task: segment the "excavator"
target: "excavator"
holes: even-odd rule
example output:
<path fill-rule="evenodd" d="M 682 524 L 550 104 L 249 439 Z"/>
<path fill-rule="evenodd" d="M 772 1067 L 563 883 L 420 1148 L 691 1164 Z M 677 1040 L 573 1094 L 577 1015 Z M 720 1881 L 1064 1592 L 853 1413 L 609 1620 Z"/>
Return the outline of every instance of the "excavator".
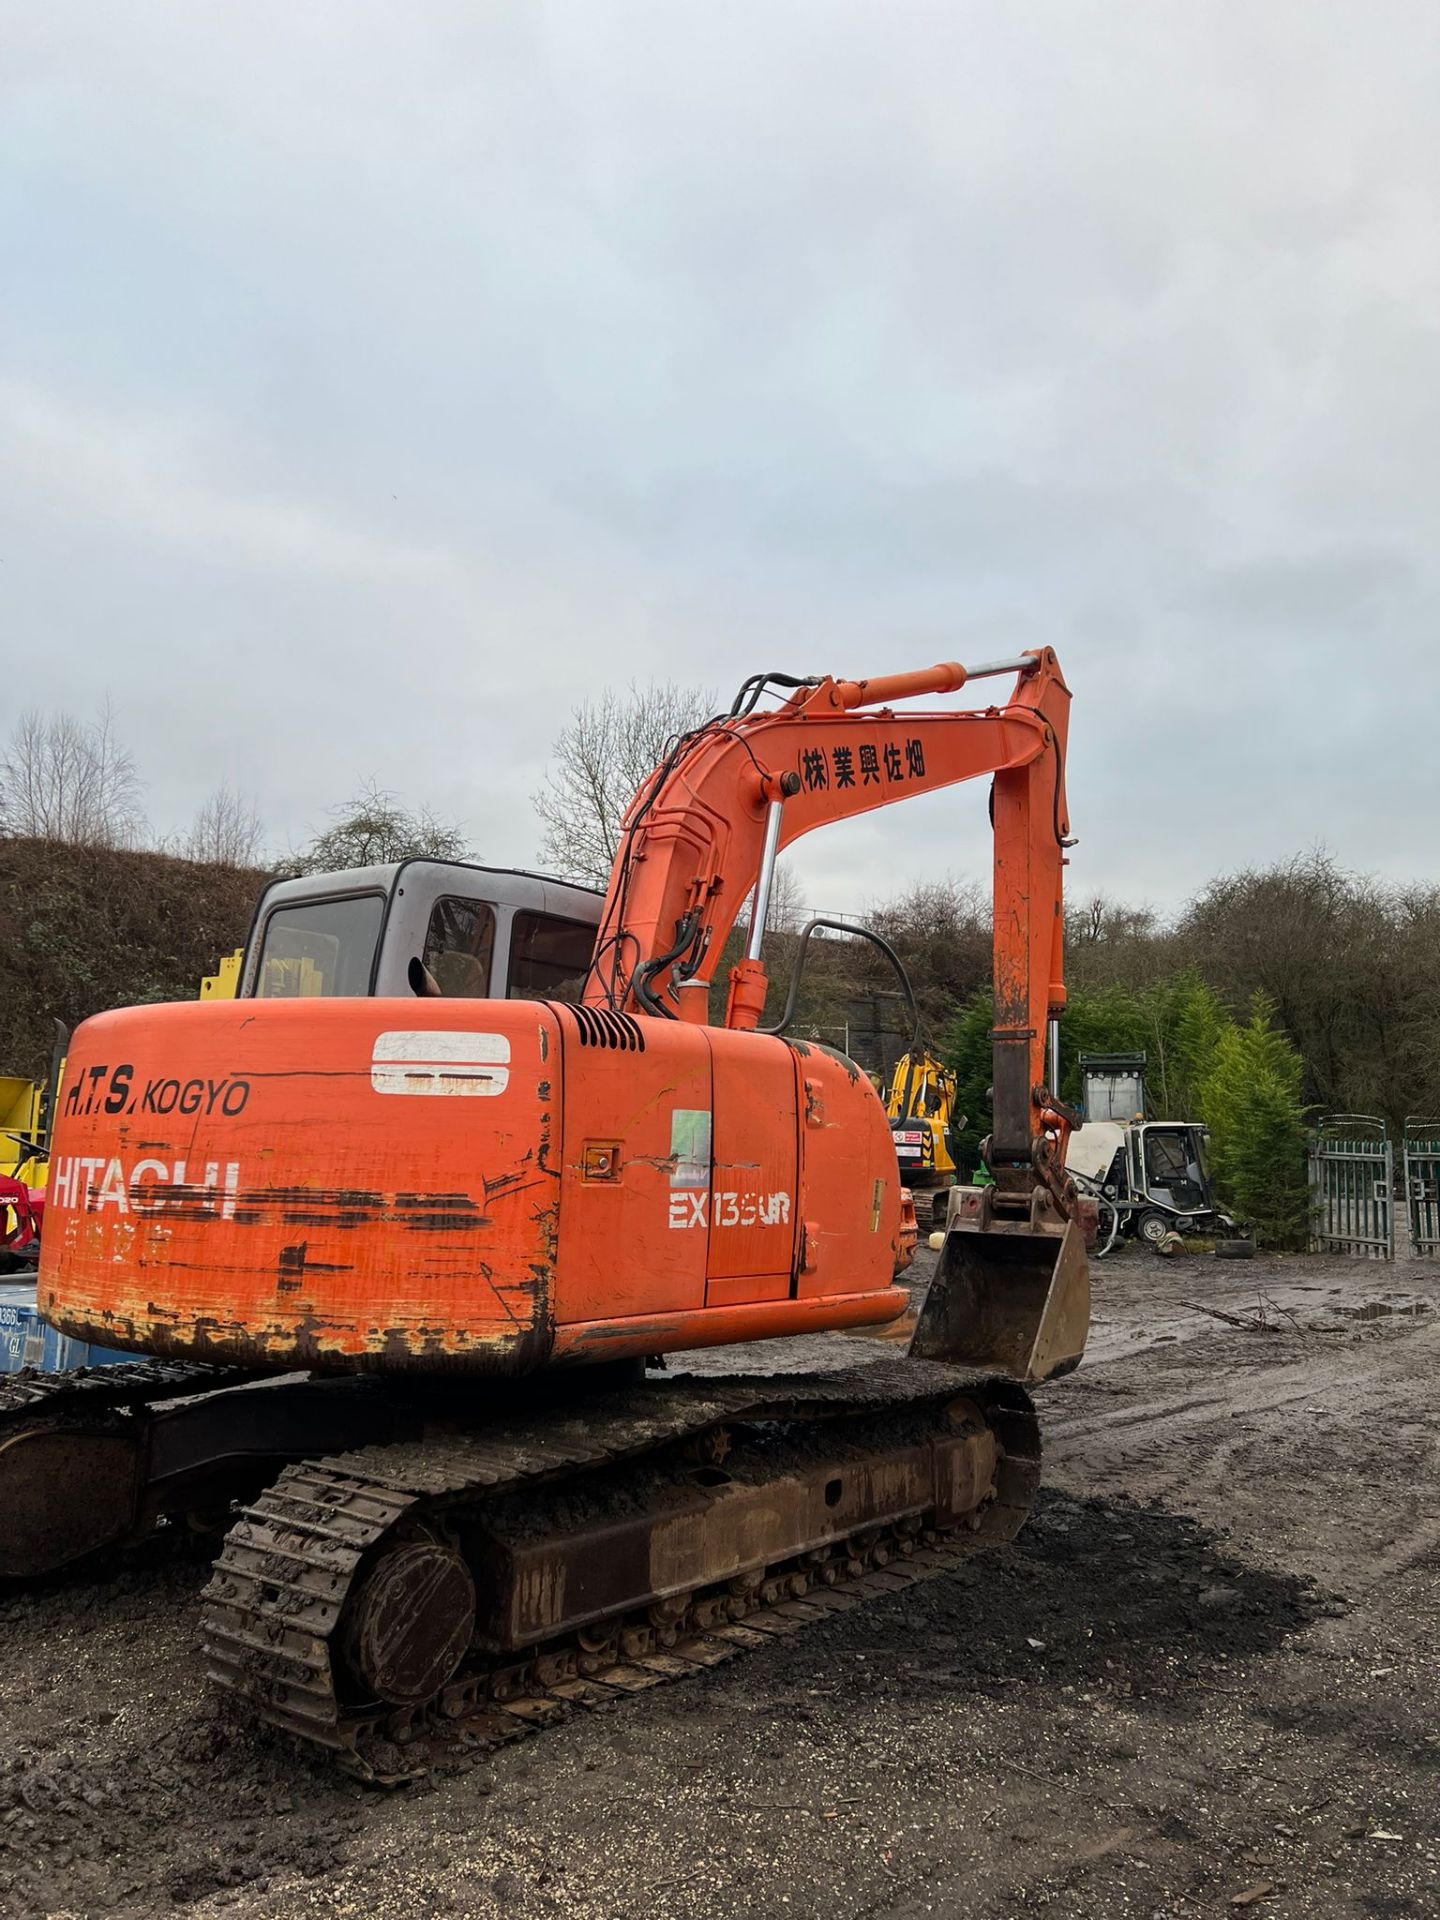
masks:
<path fill-rule="evenodd" d="M 630 805 L 604 900 L 538 878 L 421 862 L 282 884 L 261 900 L 235 998 L 126 1008 L 90 1018 L 74 1034 L 56 1121 L 38 1302 L 56 1329 L 146 1358 L 74 1376 L 20 1375 L 0 1389 L 0 1578 L 31 1579 L 171 1524 L 219 1537 L 200 1627 L 205 1670 L 240 1711 L 379 1782 L 409 1778 L 458 1746 L 487 1746 L 563 1713 L 678 1676 L 944 1568 L 1023 1525 L 1039 1474 L 1039 1430 L 1027 1388 L 1079 1363 L 1090 1320 L 1082 1203 L 1064 1167 L 1072 1116 L 1046 1085 L 1047 1045 L 1064 1004 L 1061 895 L 1069 827 L 1063 770 L 1070 696 L 1053 651 L 966 668 L 957 663 L 859 680 L 753 674 L 727 711 L 677 738 Z M 845 1054 L 789 1036 L 812 924 L 801 937 L 781 1018 L 766 1025 L 765 926 L 777 854 L 807 832 L 910 797 L 981 777 L 992 781 L 995 900 L 994 1127 L 983 1154 L 993 1185 L 962 1191 L 907 1351 L 799 1372 L 732 1355 L 709 1371 L 671 1373 L 666 1355 L 885 1326 L 911 1307 L 903 1275 L 916 1239 L 882 1100 Z M 1014 681 L 1004 705 L 943 710 L 904 704 L 995 677 Z M 712 1022 L 711 989 L 727 933 L 748 901 L 748 936 Z"/>
<path fill-rule="evenodd" d="M 917 1036 L 895 1065 L 885 1103 L 903 1183 L 913 1195 L 928 1194 L 934 1224 L 940 1225 L 947 1215 L 949 1188 L 956 1182 L 953 1131 L 966 1125 L 964 1117 L 955 1117 L 956 1077 Z"/>

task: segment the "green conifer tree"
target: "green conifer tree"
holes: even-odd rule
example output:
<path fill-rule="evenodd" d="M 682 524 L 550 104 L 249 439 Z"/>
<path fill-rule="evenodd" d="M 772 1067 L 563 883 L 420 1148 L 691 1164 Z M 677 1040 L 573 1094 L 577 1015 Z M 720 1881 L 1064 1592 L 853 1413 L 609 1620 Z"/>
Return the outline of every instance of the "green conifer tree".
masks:
<path fill-rule="evenodd" d="M 1211 1131 L 1211 1172 L 1223 1201 L 1252 1229 L 1260 1242 L 1270 1248 L 1297 1248 L 1305 1244 L 1310 1213 L 1306 1175 L 1304 1110 L 1300 1100 L 1302 1064 L 1291 1042 L 1273 1025 L 1273 1004 L 1259 992 L 1251 1000 L 1249 1020 L 1221 1031 L 1201 1092 L 1202 1116 Z"/>

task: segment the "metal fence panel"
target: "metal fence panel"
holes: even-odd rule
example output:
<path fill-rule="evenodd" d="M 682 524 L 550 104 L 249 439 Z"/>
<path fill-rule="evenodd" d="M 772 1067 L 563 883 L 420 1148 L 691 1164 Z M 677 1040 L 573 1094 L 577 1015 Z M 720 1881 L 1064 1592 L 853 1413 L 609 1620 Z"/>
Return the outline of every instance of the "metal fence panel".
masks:
<path fill-rule="evenodd" d="M 1393 1152 L 1382 1118 L 1361 1115 L 1333 1115 L 1322 1120 L 1310 1149 L 1310 1181 L 1312 1205 L 1311 1248 L 1315 1251 L 1356 1254 L 1387 1260 L 1394 1257 Z"/>
<path fill-rule="evenodd" d="M 1412 1252 L 1418 1256 L 1433 1257 L 1440 1253 L 1440 1119 L 1407 1117 L 1404 1141 L 1404 1171 Z"/>
<path fill-rule="evenodd" d="M 41 1320 L 37 1309 L 35 1283 L 0 1279 L 0 1375 L 14 1373 L 27 1366 L 38 1367 L 47 1372 L 60 1371 L 81 1367 L 134 1361 L 135 1355 L 99 1348 L 61 1334 Z"/>

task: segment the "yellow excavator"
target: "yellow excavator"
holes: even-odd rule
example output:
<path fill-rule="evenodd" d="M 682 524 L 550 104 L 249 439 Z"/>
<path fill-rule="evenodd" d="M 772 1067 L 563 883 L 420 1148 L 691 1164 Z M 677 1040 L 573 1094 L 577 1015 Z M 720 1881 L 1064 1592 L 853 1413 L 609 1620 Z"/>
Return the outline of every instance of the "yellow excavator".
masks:
<path fill-rule="evenodd" d="M 957 1171 L 953 1134 L 965 1125 L 965 1116 L 955 1117 L 956 1081 L 954 1073 L 940 1062 L 928 1047 L 917 1041 L 897 1062 L 885 1102 L 902 1183 L 915 1194 L 930 1192 L 934 1224 L 943 1226 L 950 1187 L 955 1184 Z"/>

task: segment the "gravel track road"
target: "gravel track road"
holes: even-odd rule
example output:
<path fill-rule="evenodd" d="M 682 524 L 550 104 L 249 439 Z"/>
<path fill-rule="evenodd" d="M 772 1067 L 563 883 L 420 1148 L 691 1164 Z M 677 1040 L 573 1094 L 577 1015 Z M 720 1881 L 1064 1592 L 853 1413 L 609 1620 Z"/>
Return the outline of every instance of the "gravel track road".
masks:
<path fill-rule="evenodd" d="M 19 1920 L 45 1915 L 455 1915 L 628 1920 L 960 1915 L 1178 1916 L 1245 1911 L 1291 1916 L 1431 1915 L 1440 1910 L 1440 1277 L 1419 1261 L 1161 1259 L 1133 1250 L 1096 1268 L 1096 1332 L 1084 1367 L 1041 1392 L 1047 1486 L 1016 1546 L 688 1681 L 579 1718 L 464 1769 L 395 1793 L 363 1789 L 265 1739 L 230 1730 L 191 1651 L 205 1568 L 160 1545 L 118 1567 L 0 1600 L 0 1912 Z M 707 1368 L 854 1363 L 865 1342 L 840 1339 L 692 1358 Z"/>

